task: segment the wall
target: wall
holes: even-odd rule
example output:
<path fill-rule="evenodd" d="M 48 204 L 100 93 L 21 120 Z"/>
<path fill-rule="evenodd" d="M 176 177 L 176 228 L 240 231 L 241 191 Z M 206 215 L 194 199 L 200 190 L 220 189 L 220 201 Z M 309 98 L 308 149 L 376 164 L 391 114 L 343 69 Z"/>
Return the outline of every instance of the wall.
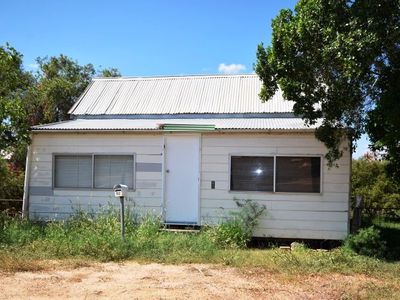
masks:
<path fill-rule="evenodd" d="M 29 195 L 29 217 L 37 219 L 64 219 L 78 209 L 83 209 L 91 212 L 95 212 L 110 205 L 119 208 L 119 200 L 115 198 L 112 190 L 64 189 L 52 189 L 52 161 L 53 153 L 102 153 L 106 154 L 131 153 L 136 153 L 136 190 L 130 194 L 127 204 L 132 211 L 141 213 L 146 212 L 161 214 L 162 202 L 162 175 L 161 171 L 162 163 L 163 140 L 161 135 L 121 134 L 111 133 L 99 134 L 77 133 L 34 133 L 31 148 L 31 162 Z"/>
<path fill-rule="evenodd" d="M 259 228 L 255 232 L 256 236 L 287 238 L 344 239 L 348 232 L 349 182 L 351 157 L 349 151 L 345 151 L 344 155 L 338 162 L 340 168 L 328 168 L 323 160 L 322 194 L 305 194 L 258 192 L 229 192 L 230 175 L 229 170 L 229 154 L 290 155 L 324 155 L 326 150 L 323 144 L 317 141 L 312 133 L 308 134 L 228 133 L 223 134 L 207 133 L 202 135 L 200 202 L 202 224 L 215 223 L 220 221 L 237 208 L 234 199 L 251 199 L 267 206 L 267 214 L 261 219 Z M 31 218 L 42 219 L 64 219 L 79 208 L 94 212 L 112 203 L 117 209 L 119 203 L 111 190 L 59 189 L 52 189 L 52 161 L 53 153 L 136 153 L 137 164 L 136 183 L 136 190 L 131 192 L 127 203 L 131 210 L 139 213 L 150 212 L 158 215 L 162 214 L 163 195 L 162 190 L 163 136 L 158 134 L 129 133 L 37 133 L 33 135 L 29 190 L 29 214 Z M 216 181 L 215 189 L 211 189 L 211 179 Z"/>
<path fill-rule="evenodd" d="M 243 192 L 229 191 L 230 180 L 229 167 L 229 154 L 290 155 L 322 155 L 326 154 L 326 149 L 322 143 L 316 140 L 313 134 L 204 134 L 202 139 L 201 215 L 203 224 L 217 222 L 230 213 L 228 212 L 236 209 L 235 199 L 249 199 L 256 200 L 267 207 L 267 213 L 260 221 L 260 226 L 256 231 L 255 235 L 264 237 L 326 239 L 344 239 L 348 232 L 349 185 L 351 153 L 347 150 L 338 162 L 339 167 L 328 168 L 323 159 L 322 194 L 305 194 L 258 192 Z M 211 189 L 211 180 L 216 180 L 215 189 Z"/>

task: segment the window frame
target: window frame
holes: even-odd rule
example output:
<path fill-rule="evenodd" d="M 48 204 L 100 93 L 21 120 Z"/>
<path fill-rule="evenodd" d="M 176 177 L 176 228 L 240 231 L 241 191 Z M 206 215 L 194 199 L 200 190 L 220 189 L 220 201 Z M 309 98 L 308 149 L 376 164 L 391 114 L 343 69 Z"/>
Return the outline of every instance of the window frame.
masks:
<path fill-rule="evenodd" d="M 137 156 L 135 152 L 128 152 L 114 153 L 106 152 L 102 153 L 96 152 L 84 152 L 80 153 L 74 152 L 57 152 L 52 154 L 52 190 L 71 190 L 94 191 L 109 191 L 111 188 L 95 188 L 95 175 L 95 171 L 94 160 L 95 156 L 124 156 L 122 155 L 128 156 L 128 155 L 133 157 L 133 169 L 132 188 L 129 188 L 129 191 L 136 191 L 136 158 Z M 55 175 L 55 162 L 56 156 L 91 156 L 91 176 L 92 174 L 91 182 L 91 187 L 86 188 L 80 187 L 56 187 L 55 180 L 56 180 Z"/>
<path fill-rule="evenodd" d="M 230 154 L 229 157 L 229 191 L 232 192 L 238 192 L 236 193 L 245 192 L 253 192 L 260 193 L 258 192 L 265 193 L 273 193 L 275 190 L 275 157 L 272 155 L 262 155 L 256 154 L 248 155 L 234 154 Z M 232 174 L 232 157 L 261 157 L 272 158 L 273 168 L 272 188 L 272 191 L 258 190 L 233 190 L 232 187 L 232 182 L 231 178 Z"/>
<path fill-rule="evenodd" d="M 296 194 L 305 195 L 322 195 L 323 193 L 324 162 L 324 154 L 275 154 L 277 153 L 271 154 L 261 154 L 253 153 L 249 154 L 245 153 L 229 153 L 229 169 L 228 173 L 229 191 L 231 193 L 252 193 L 275 194 L 288 194 L 292 195 Z M 316 157 L 320 158 L 320 192 L 282 192 L 276 191 L 276 157 Z M 261 157 L 273 157 L 273 191 L 263 191 L 241 190 L 232 190 L 231 181 L 231 173 L 232 169 L 231 167 L 232 157 L 236 156 Z"/>

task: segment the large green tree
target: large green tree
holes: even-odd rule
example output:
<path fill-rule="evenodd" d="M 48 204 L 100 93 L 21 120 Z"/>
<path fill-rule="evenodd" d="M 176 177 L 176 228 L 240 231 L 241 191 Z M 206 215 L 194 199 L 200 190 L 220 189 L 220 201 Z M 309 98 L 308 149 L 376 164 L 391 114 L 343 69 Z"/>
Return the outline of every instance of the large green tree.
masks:
<path fill-rule="evenodd" d="M 364 209 L 363 214 L 370 219 L 377 217 L 391 218 L 399 220 L 400 218 L 400 189 L 397 184 L 392 181 L 386 174 L 385 169 L 388 162 L 371 159 L 367 156 L 353 161 L 352 168 L 352 200 L 354 201 L 357 196 L 362 196 L 364 200 Z"/>
<path fill-rule="evenodd" d="M 68 111 L 86 88 L 93 76 L 112 77 L 121 76 L 118 70 L 114 68 L 95 70 L 92 64 L 81 65 L 72 59 L 64 55 L 47 58 L 38 58 L 39 71 L 35 75 L 24 70 L 23 65 L 22 54 L 7 44 L 0 47 L 0 198 L 21 198 L 23 183 L 26 152 L 29 141 L 29 126 L 39 124 L 65 120 L 69 119 Z"/>
<path fill-rule="evenodd" d="M 34 77 L 23 69 L 22 56 L 16 49 L 7 44 L 4 46 L 0 46 L 0 198 L 18 198 L 22 197 L 23 178 L 23 166 L 18 164 L 21 153 L 23 153 L 29 141 L 28 125 L 26 121 L 26 112 L 23 105 L 30 88 L 35 82 Z"/>
<path fill-rule="evenodd" d="M 93 64 L 80 65 L 75 61 L 65 55 L 61 55 L 57 57 L 43 58 L 38 58 L 37 62 L 39 66 L 38 83 L 36 94 L 33 98 L 37 99 L 41 109 L 40 111 L 41 115 L 37 116 L 39 119 L 34 120 L 34 123 L 47 123 L 60 121 L 68 119 L 68 111 L 84 91 L 87 86 L 96 72 Z"/>
<path fill-rule="evenodd" d="M 111 77 L 117 77 L 121 75 L 117 68 L 107 68 L 96 71 L 92 64 L 81 65 L 76 61 L 69 57 L 62 54 L 61 55 L 52 57 L 37 58 L 37 62 L 39 66 L 39 70 L 36 76 L 38 83 L 36 87 L 30 91 L 29 99 L 26 103 L 29 117 L 30 124 L 47 123 L 61 121 L 69 119 L 68 112 L 73 105 L 84 91 L 94 76 Z"/>
<path fill-rule="evenodd" d="M 25 121 L 26 114 L 23 108 L 23 102 L 29 88 L 34 82 L 32 75 L 23 69 L 22 60 L 22 55 L 7 43 L 5 46 L 0 46 L 0 154 L 4 156 L 8 155 L 16 147 L 21 143 L 27 142 L 28 138 L 27 125 Z"/>
<path fill-rule="evenodd" d="M 294 113 L 302 117 L 307 124 L 314 124 L 321 118 L 322 124 L 316 131 L 316 137 L 328 147 L 327 157 L 331 163 L 341 156 L 340 142 L 346 137 L 355 141 L 366 131 L 369 135 L 374 149 L 384 150 L 389 161 L 389 168 L 395 177 L 400 175 L 400 87 L 400 0 L 300 0 L 293 11 L 289 9 L 282 10 L 272 22 L 273 33 L 271 46 L 265 47 L 261 43 L 258 47 L 255 70 L 264 84 L 260 96 L 265 101 L 271 97 L 280 86 L 286 99 L 294 100 Z"/>

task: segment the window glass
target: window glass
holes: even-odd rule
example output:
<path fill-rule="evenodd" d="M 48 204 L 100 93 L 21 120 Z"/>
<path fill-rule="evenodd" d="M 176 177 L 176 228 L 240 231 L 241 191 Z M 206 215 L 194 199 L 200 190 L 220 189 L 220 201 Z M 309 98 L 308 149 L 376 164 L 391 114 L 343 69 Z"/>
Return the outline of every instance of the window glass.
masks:
<path fill-rule="evenodd" d="M 273 167 L 274 161 L 273 157 L 247 156 L 231 156 L 231 190 L 246 191 L 273 191 Z"/>
<path fill-rule="evenodd" d="M 56 155 L 55 158 L 55 182 L 54 180 L 55 187 L 62 188 L 92 188 L 92 157 L 89 155 Z"/>
<path fill-rule="evenodd" d="M 94 159 L 95 163 L 94 168 L 94 188 L 111 188 L 117 184 L 126 184 L 131 190 L 133 187 L 133 171 L 134 167 L 132 155 L 95 155 Z"/>
<path fill-rule="evenodd" d="M 321 166 L 321 161 L 320 157 L 276 157 L 276 192 L 299 192 L 320 193 Z"/>

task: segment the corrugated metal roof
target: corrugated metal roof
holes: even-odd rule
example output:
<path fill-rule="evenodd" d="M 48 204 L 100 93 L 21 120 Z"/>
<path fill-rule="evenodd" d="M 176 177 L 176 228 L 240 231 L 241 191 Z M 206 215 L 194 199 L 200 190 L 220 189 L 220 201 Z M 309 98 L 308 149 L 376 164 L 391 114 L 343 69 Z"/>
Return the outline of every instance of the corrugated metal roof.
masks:
<path fill-rule="evenodd" d="M 296 131 L 315 130 L 316 126 L 308 127 L 304 125 L 304 121 L 300 118 L 226 118 L 224 119 L 80 119 L 32 127 L 33 131 L 119 131 L 123 130 L 127 131 L 131 130 L 136 131 L 161 130 L 162 126 L 166 124 L 170 125 L 174 124 L 195 125 L 214 125 L 216 130 L 292 130 Z"/>
<path fill-rule="evenodd" d="M 261 88 L 261 82 L 257 75 L 213 75 L 211 76 L 187 76 L 165 77 L 131 78 L 108 78 L 94 79 L 86 91 L 71 109 L 70 113 L 77 116 L 82 115 L 126 115 L 135 114 L 139 115 L 158 114 L 206 114 L 243 113 L 283 113 L 292 112 L 293 102 L 284 100 L 280 90 L 268 101 L 263 104 L 258 95 Z"/>

